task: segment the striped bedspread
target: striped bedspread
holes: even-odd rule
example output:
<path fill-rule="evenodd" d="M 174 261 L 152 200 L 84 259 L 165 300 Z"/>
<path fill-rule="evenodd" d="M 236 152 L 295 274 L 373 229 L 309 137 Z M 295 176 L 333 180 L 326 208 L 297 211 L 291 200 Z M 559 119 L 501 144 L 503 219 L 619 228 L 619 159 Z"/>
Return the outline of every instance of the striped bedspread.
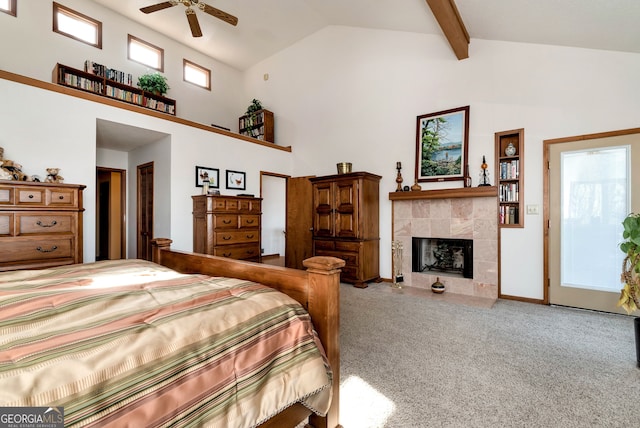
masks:
<path fill-rule="evenodd" d="M 0 406 L 64 406 L 65 426 L 128 427 L 174 426 L 247 427 L 255 426 L 298 401 L 322 416 L 327 411 L 331 396 L 331 373 L 307 313 L 299 304 L 285 295 L 259 284 L 235 279 L 180 274 L 158 265 L 140 260 L 119 260 L 68 266 L 44 270 L 0 273 Z"/>

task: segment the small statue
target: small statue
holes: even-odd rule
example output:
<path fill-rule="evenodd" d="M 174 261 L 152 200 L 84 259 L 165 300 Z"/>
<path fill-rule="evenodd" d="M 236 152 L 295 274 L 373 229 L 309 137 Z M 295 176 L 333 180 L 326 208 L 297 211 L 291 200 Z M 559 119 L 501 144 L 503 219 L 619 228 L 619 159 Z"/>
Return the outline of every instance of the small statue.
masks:
<path fill-rule="evenodd" d="M 47 175 L 45 181 L 45 182 L 50 183 L 63 183 L 64 178 L 58 174 L 60 170 L 60 168 L 47 168 L 46 170 L 48 174 Z"/>

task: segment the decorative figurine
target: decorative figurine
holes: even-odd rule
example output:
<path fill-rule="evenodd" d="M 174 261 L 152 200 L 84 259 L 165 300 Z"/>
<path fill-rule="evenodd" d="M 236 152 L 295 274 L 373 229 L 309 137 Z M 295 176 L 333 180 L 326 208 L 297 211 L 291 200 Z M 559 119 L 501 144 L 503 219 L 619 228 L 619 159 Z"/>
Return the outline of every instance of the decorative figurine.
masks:
<path fill-rule="evenodd" d="M 401 173 L 401 162 L 398 162 L 396 163 L 397 175 L 396 179 L 397 187 L 396 191 L 403 191 L 402 185 L 403 179 Z"/>
<path fill-rule="evenodd" d="M 482 186 L 490 186 L 489 176 L 489 172 L 487 171 L 488 167 L 484 154 L 481 166 L 480 180 L 479 187 Z"/>

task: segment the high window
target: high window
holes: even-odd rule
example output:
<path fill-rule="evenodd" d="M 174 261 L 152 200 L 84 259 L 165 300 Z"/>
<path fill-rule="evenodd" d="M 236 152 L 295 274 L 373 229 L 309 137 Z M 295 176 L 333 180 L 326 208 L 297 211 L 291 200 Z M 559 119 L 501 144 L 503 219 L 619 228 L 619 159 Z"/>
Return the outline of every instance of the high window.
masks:
<path fill-rule="evenodd" d="M 17 0 L 0 0 L 0 11 L 3 12 L 7 13 L 11 15 L 16 16 Z"/>
<path fill-rule="evenodd" d="M 191 83 L 204 88 L 211 91 L 210 79 L 211 81 L 211 72 L 209 69 L 205 68 L 183 58 L 183 80 L 187 82 Z"/>
<path fill-rule="evenodd" d="M 145 41 L 128 34 L 128 59 L 142 64 L 159 71 L 164 72 L 164 50 Z"/>
<path fill-rule="evenodd" d="M 79 41 L 83 42 L 101 49 L 102 47 L 102 23 L 94 19 L 55 2 L 53 2 L 53 31 Z"/>

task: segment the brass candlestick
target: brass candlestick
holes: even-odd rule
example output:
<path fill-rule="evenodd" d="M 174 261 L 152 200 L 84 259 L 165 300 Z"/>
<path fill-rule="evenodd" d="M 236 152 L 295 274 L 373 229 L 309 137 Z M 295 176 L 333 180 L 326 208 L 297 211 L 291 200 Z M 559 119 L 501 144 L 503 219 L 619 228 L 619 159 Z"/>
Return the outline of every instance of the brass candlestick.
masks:
<path fill-rule="evenodd" d="M 398 162 L 396 163 L 397 175 L 396 179 L 397 187 L 396 191 L 402 191 L 402 185 L 403 179 L 401 173 L 401 162 Z"/>

